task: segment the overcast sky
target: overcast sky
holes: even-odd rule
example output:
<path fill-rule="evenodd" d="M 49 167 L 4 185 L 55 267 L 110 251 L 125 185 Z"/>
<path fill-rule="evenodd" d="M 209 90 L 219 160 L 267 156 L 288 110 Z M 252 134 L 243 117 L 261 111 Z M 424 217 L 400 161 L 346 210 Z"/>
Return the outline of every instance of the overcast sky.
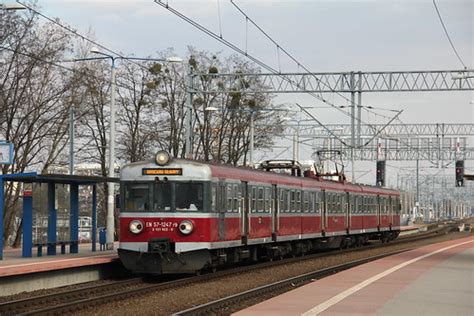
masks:
<path fill-rule="evenodd" d="M 314 72 L 327 71 L 437 70 L 462 69 L 462 65 L 453 53 L 436 13 L 432 0 L 318 0 L 255 1 L 234 0 L 238 5 L 284 48 L 293 54 L 299 62 Z M 58 18 L 84 33 L 91 27 L 94 31 L 96 40 L 111 49 L 136 56 L 153 56 L 159 51 L 172 47 L 182 56 L 189 45 L 201 50 L 220 51 L 225 55 L 232 53 L 218 42 L 197 30 L 151 0 L 38 0 L 42 12 L 49 16 Z M 390 109 L 403 109 L 402 120 L 406 123 L 473 123 L 472 101 L 474 97 L 468 92 L 467 92 L 363 94 L 363 104 Z M 191 18 L 218 33 L 222 30 L 222 37 L 245 49 L 246 35 L 245 20 L 229 1 L 209 0 L 168 0 L 169 5 Z M 473 69 L 474 53 L 474 0 L 438 0 L 437 4 L 450 35 L 462 59 L 469 69 Z M 248 51 L 273 67 L 278 68 L 278 60 L 275 46 L 261 36 L 255 28 L 248 26 Z M 313 112 L 325 122 L 349 123 L 349 119 L 337 114 L 334 110 L 323 109 Z M 312 97 L 291 94 L 277 97 L 279 102 L 298 102 L 306 106 L 318 105 Z M 282 57 L 280 62 L 282 72 L 294 72 L 298 70 L 295 64 Z M 384 123 L 384 118 L 367 116 L 363 118 L 373 123 Z M 301 148 L 302 158 L 309 158 L 311 150 Z"/>

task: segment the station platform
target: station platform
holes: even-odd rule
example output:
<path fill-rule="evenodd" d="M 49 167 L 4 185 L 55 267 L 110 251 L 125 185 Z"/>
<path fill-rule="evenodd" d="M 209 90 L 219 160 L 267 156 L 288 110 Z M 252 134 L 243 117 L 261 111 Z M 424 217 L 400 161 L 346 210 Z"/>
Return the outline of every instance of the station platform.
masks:
<path fill-rule="evenodd" d="M 474 235 L 468 237 L 426 246 L 375 261 L 350 269 L 311 283 L 233 314 L 239 316 L 260 315 L 387 315 L 474 315 Z"/>
<path fill-rule="evenodd" d="M 38 258 L 35 250 L 32 258 L 21 258 L 21 249 L 6 249 L 4 252 L 4 258 L 0 262 L 0 278 L 3 277 L 23 274 L 50 271 L 98 264 L 109 263 L 118 260 L 117 250 L 118 244 L 117 242 L 114 246 L 114 250 L 99 251 L 93 252 L 91 250 L 91 244 L 80 244 L 79 249 L 79 253 L 75 254 L 59 254 L 51 256 L 44 255 Z M 99 249 L 99 245 L 97 245 L 97 249 Z"/>
<path fill-rule="evenodd" d="M 22 258 L 21 249 L 5 249 L 3 258 L 0 262 L 0 296 L 10 295 L 22 292 L 93 281 L 114 275 L 114 273 L 120 273 L 120 269 L 123 269 L 117 254 L 118 242 L 114 244 L 114 250 L 110 250 L 91 252 L 91 243 L 79 244 L 79 253 L 69 254 L 59 254 L 52 256 L 48 256 L 43 253 L 43 256 L 38 257 L 35 249 L 32 258 Z"/>

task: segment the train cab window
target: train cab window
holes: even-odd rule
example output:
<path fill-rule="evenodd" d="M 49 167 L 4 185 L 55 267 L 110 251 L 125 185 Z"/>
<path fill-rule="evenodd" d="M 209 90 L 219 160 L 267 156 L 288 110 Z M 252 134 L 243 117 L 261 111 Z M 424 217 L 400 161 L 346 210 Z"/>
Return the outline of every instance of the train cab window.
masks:
<path fill-rule="evenodd" d="M 129 212 L 150 211 L 150 185 L 145 183 L 141 184 L 135 183 L 125 183 L 125 207 L 124 212 Z"/>
<path fill-rule="evenodd" d="M 203 202 L 204 198 L 203 189 L 203 183 L 176 183 L 176 211 L 203 211 Z"/>
<path fill-rule="evenodd" d="M 154 183 L 153 205 L 153 209 L 159 211 L 171 211 L 172 209 L 172 184 L 169 182 L 162 182 L 158 183 Z"/>

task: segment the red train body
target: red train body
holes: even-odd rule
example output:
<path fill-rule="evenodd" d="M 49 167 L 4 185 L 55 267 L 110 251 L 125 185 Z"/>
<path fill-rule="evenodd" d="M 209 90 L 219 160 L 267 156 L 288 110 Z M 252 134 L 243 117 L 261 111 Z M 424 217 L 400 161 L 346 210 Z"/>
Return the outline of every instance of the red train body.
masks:
<path fill-rule="evenodd" d="M 279 257 L 291 254 L 299 254 L 318 249 L 349 246 L 364 243 L 369 239 L 389 240 L 398 237 L 400 222 L 400 206 L 398 191 L 374 187 L 279 174 L 251 169 L 176 159 L 159 165 L 154 161 L 137 162 L 123 167 L 121 173 L 121 190 L 120 240 L 119 255 L 126 268 L 138 273 L 190 273 L 246 260 Z"/>

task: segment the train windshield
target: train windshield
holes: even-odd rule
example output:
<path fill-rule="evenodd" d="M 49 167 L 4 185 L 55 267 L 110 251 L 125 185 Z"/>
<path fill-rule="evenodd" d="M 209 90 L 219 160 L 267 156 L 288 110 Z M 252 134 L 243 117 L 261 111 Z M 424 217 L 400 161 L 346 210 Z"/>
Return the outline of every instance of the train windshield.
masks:
<path fill-rule="evenodd" d="M 176 211 L 203 211 L 203 183 L 176 183 Z"/>
<path fill-rule="evenodd" d="M 122 212 L 162 212 L 185 211 L 204 211 L 204 184 L 196 182 L 158 182 L 154 183 L 122 183 L 124 198 Z"/>
<path fill-rule="evenodd" d="M 127 184 L 125 187 L 125 195 L 124 202 L 125 200 L 124 206 L 127 211 L 150 211 L 150 202 L 149 204 L 151 194 L 150 190 L 150 186 L 144 183 L 142 184 Z"/>

